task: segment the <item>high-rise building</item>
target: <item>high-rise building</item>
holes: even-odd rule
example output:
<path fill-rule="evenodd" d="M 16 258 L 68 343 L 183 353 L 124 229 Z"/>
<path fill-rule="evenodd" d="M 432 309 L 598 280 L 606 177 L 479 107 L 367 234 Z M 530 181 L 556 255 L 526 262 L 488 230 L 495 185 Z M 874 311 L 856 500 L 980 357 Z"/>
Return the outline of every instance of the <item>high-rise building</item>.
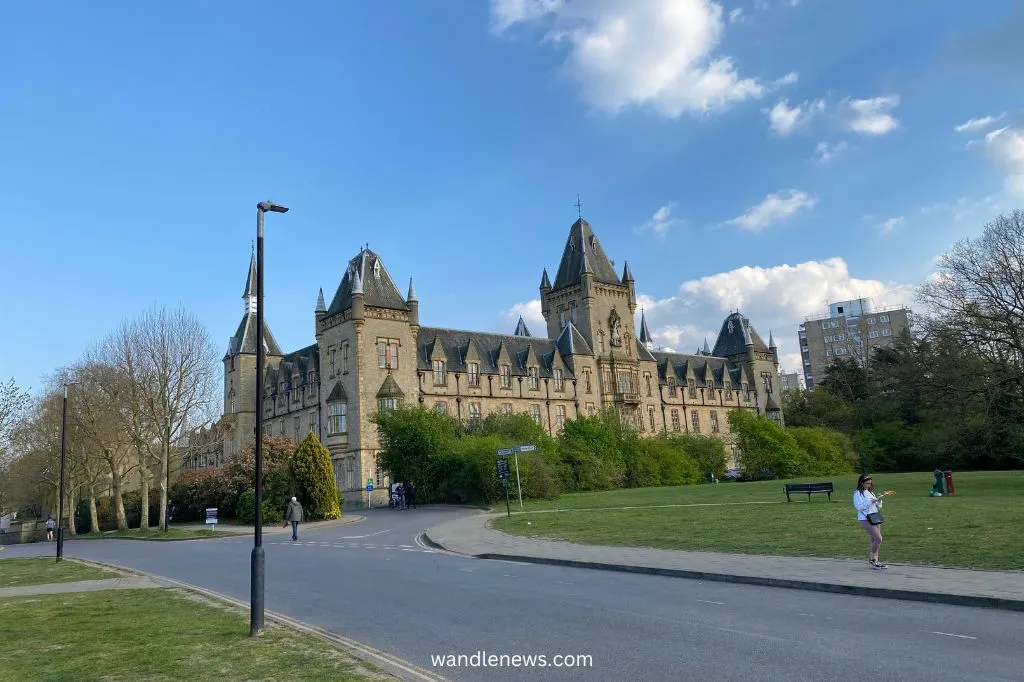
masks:
<path fill-rule="evenodd" d="M 852 359 L 861 364 L 865 363 L 875 348 L 891 345 L 909 326 L 912 312 L 904 306 L 894 306 L 877 309 L 872 306 L 870 299 L 861 298 L 829 304 L 829 312 L 809 317 L 799 327 L 798 336 L 806 388 L 812 389 L 823 380 L 827 367 L 835 360 Z"/>
<path fill-rule="evenodd" d="M 784 392 L 803 389 L 804 385 L 803 378 L 801 373 L 797 371 L 790 372 L 780 371 L 779 375 L 781 390 Z"/>

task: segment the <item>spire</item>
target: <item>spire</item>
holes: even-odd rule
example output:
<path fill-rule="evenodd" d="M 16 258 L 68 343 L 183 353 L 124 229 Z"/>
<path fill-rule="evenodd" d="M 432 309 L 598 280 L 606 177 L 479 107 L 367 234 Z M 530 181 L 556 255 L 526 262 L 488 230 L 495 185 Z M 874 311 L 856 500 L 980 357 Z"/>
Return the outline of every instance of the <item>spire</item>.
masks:
<path fill-rule="evenodd" d="M 625 283 L 630 281 L 634 281 L 634 279 L 628 264 L 628 261 L 625 261 L 624 265 L 624 269 L 622 278 L 622 282 Z"/>
<path fill-rule="evenodd" d="M 549 278 L 546 268 L 544 268 L 540 285 L 541 289 L 547 288 L 551 288 L 551 284 Z"/>
<path fill-rule="evenodd" d="M 353 295 L 358 294 L 362 295 L 364 293 L 363 286 L 363 281 L 359 267 L 353 267 L 353 282 L 351 292 Z"/>
<path fill-rule="evenodd" d="M 411 302 L 412 301 L 418 301 L 413 284 L 413 280 L 410 276 L 407 298 L 407 301 Z"/>
<path fill-rule="evenodd" d="M 326 307 L 322 288 L 320 288 L 316 305 L 315 312 L 319 313 L 326 312 Z"/>
<path fill-rule="evenodd" d="M 645 312 L 642 308 L 641 319 L 640 342 L 650 351 L 653 347 L 653 340 L 646 321 Z"/>
<path fill-rule="evenodd" d="M 772 350 L 776 350 L 777 348 L 776 343 L 774 339 L 772 330 L 770 330 L 769 343 L 769 349 Z"/>
<path fill-rule="evenodd" d="M 580 284 L 581 276 L 584 271 L 592 273 L 595 281 L 622 286 L 622 282 L 586 220 L 578 219 L 570 228 L 554 283 L 553 290 L 559 290 L 571 286 Z"/>
<path fill-rule="evenodd" d="M 707 337 L 705 337 L 704 344 L 702 351 L 705 356 L 710 356 L 711 354 L 711 350 L 708 341 Z"/>
<path fill-rule="evenodd" d="M 242 297 L 246 304 L 246 313 L 255 313 L 257 302 L 257 264 L 254 252 L 251 256 L 250 265 L 244 292 Z"/>
<path fill-rule="evenodd" d="M 531 337 L 532 336 L 529 330 L 526 325 L 524 320 L 522 316 L 520 316 L 514 332 L 515 336 Z"/>

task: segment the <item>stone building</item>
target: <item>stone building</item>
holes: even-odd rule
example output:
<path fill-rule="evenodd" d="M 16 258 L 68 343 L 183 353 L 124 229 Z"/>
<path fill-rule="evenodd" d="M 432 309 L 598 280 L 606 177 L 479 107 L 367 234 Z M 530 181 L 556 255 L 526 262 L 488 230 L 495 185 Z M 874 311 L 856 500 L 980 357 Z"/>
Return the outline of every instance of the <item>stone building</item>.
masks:
<path fill-rule="evenodd" d="M 493 412 L 525 412 L 551 434 L 557 434 L 567 420 L 611 407 L 645 434 L 670 431 L 719 435 L 729 442 L 728 411 L 745 409 L 780 421 L 778 355 L 773 339 L 766 345 L 745 316 L 733 312 L 723 323 L 716 345 L 692 355 L 656 351 L 643 313 L 636 331 L 636 288 L 628 262 L 619 276 L 587 221 L 580 219 L 571 226 L 553 284 L 545 268 L 539 285 L 546 334 L 535 337 L 521 318 L 511 335 L 421 326 L 418 301 L 411 279 L 404 297 L 378 254 L 364 248 L 350 261 L 328 306 L 321 290 L 314 313 L 315 343 L 285 354 L 265 324 L 264 432 L 300 439 L 313 430 L 331 453 L 338 487 L 349 506 L 366 503 L 365 484 L 372 477 L 376 488 L 374 504 L 386 501 L 387 473 L 380 467 L 378 435 L 371 420 L 376 411 L 409 404 L 446 412 L 462 420 L 481 418 Z M 250 443 L 255 431 L 256 315 L 254 260 L 243 297 L 247 308 L 224 358 L 224 414 L 220 424 L 225 460 Z"/>

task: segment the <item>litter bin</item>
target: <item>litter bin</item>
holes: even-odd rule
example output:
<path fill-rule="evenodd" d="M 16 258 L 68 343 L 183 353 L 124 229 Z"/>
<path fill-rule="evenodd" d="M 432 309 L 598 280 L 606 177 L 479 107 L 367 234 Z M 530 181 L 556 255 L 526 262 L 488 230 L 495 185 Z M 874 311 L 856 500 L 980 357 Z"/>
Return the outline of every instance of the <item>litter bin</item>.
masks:
<path fill-rule="evenodd" d="M 932 491 L 933 494 L 937 494 L 941 495 L 945 492 L 944 487 L 944 483 L 943 472 L 940 470 L 936 470 L 934 473 L 934 481 Z"/>
<path fill-rule="evenodd" d="M 947 495 L 955 495 L 953 476 L 953 472 L 950 470 L 946 470 L 944 473 L 946 489 Z"/>

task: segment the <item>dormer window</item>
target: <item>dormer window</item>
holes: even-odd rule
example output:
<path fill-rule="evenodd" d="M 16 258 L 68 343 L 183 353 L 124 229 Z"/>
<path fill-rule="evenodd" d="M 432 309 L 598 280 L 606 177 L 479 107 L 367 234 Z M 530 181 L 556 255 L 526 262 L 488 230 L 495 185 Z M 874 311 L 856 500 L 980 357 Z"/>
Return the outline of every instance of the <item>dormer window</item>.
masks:
<path fill-rule="evenodd" d="M 501 388 L 511 388 L 511 375 L 510 366 L 504 364 L 500 366 L 500 384 Z"/>
<path fill-rule="evenodd" d="M 555 384 L 555 391 L 564 391 L 564 384 L 563 373 L 562 369 L 553 369 L 553 376 Z"/>
<path fill-rule="evenodd" d="M 435 386 L 442 386 L 446 385 L 446 363 L 442 360 L 435 360 L 433 363 L 433 381 Z"/>
<path fill-rule="evenodd" d="M 539 384 L 538 371 L 536 367 L 529 367 L 528 370 L 528 385 L 530 390 L 539 390 Z"/>
<path fill-rule="evenodd" d="M 374 263 L 373 274 L 376 279 L 380 279 L 380 261 L 376 260 Z"/>

